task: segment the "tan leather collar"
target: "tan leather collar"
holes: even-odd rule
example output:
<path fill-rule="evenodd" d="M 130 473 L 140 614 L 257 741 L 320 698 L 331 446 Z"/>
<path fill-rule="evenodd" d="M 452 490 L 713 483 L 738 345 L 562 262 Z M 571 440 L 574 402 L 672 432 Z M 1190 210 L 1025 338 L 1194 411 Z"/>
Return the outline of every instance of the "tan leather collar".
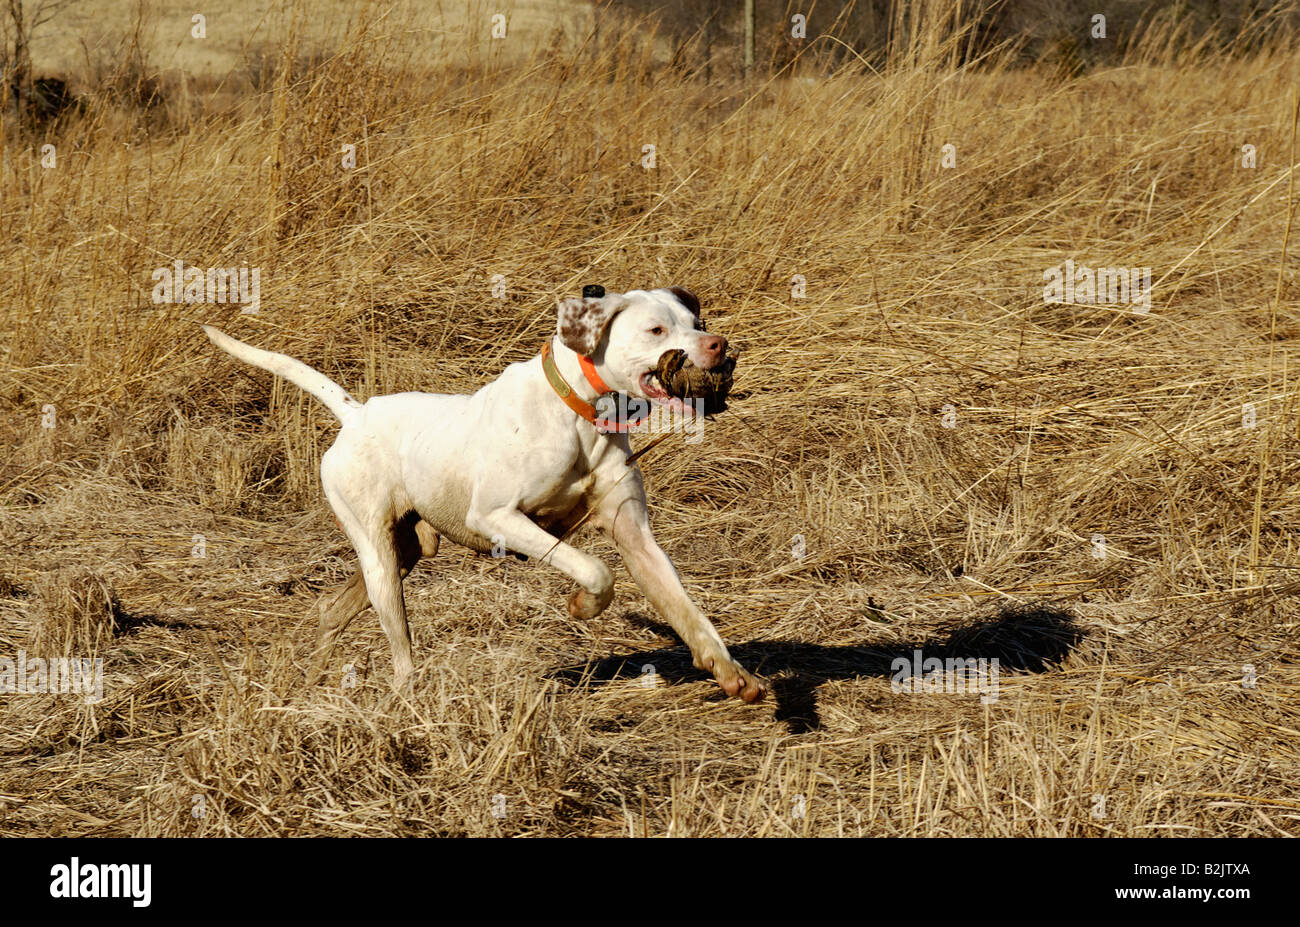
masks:
<path fill-rule="evenodd" d="M 552 352 L 550 338 L 542 345 L 541 354 L 544 373 L 552 388 L 571 410 L 602 432 L 625 432 L 648 417 L 648 411 L 637 418 L 622 422 L 598 417 L 596 407 L 579 397 L 559 371 Z M 598 393 L 605 394 L 612 392 L 600 377 L 589 357 L 579 355 L 579 362 L 587 380 Z"/>

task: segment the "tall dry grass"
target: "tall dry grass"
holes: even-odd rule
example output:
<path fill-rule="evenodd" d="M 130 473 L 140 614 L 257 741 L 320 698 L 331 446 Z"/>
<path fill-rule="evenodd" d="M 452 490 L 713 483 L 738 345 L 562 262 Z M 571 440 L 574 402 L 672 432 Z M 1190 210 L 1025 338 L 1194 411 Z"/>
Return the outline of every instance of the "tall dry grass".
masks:
<path fill-rule="evenodd" d="M 604 12 L 599 27 L 493 44 L 486 15 L 432 36 L 369 4 L 335 30 L 309 34 L 305 6 L 273 12 L 265 77 L 193 82 L 147 112 L 108 98 L 44 135 L 4 133 L 0 401 L 0 656 L 59 639 L 105 658 L 105 700 L 7 695 L 0 716 L 0 832 L 15 834 L 1235 835 L 1297 833 L 1296 544 L 1296 247 L 1289 243 L 1298 62 L 1284 42 L 1245 57 L 1191 48 L 1159 22 L 1124 41 L 1123 64 L 1072 77 L 1056 64 L 1013 68 L 1010 48 L 962 65 L 968 36 L 948 4 L 928 1 L 893 44 L 885 67 L 831 65 L 830 41 L 809 46 L 797 69 L 743 83 L 705 82 L 698 58 L 667 65 L 649 25 Z M 553 326 L 553 300 L 591 281 L 617 289 L 682 283 L 702 296 L 709 325 L 743 347 L 735 401 L 698 446 L 667 440 L 644 461 L 658 536 L 740 660 L 774 679 L 775 699 L 758 709 L 722 701 L 624 576 L 608 613 L 575 625 L 558 574 L 450 549 L 406 583 L 421 677 L 410 700 L 390 692 L 387 645 L 371 617 L 348 632 L 329 687 L 303 688 L 313 597 L 348 574 L 352 557 L 321 499 L 315 469 L 336 425 L 300 392 L 213 352 L 197 321 L 304 359 L 363 397 L 397 390 L 470 391 L 534 351 Z M 1153 268 L 1153 307 L 1044 304 L 1042 272 L 1064 261 Z M 1002 659 L 1000 699 L 892 691 L 890 661 L 914 650 Z M 151 302 L 151 271 L 174 262 L 261 268 L 262 308 Z M 57 571 L 86 566 L 121 612 L 109 633 Z M 611 547 L 588 533 L 578 542 L 612 561 Z M 43 143 L 56 145 L 57 168 L 41 167 Z"/>

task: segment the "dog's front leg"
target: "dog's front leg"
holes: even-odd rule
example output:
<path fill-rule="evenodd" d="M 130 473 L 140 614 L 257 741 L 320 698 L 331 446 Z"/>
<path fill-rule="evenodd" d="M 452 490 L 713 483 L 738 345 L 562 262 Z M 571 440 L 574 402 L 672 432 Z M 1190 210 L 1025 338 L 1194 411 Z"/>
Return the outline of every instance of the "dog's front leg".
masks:
<path fill-rule="evenodd" d="M 569 601 L 569 612 L 576 617 L 589 618 L 599 614 L 613 598 L 613 577 L 608 567 L 597 558 L 561 541 L 540 527 L 517 508 L 503 507 L 482 511 L 472 508 L 466 519 L 466 526 L 497 544 L 553 566 L 574 579 L 583 589 Z"/>
<path fill-rule="evenodd" d="M 675 568 L 652 534 L 640 474 L 634 471 L 623 479 L 599 506 L 600 521 L 615 543 L 629 571 L 653 606 L 669 623 L 690 649 L 696 668 L 711 672 L 722 689 L 730 696 L 738 695 L 749 703 L 762 698 L 766 690 L 765 685 L 733 660 L 714 626 L 689 597 Z"/>

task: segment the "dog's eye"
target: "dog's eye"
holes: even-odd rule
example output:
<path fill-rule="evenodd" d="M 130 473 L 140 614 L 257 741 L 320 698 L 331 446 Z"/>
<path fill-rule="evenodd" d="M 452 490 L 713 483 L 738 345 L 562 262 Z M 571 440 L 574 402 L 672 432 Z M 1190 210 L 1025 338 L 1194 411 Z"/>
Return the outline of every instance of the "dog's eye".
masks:
<path fill-rule="evenodd" d="M 649 333 L 656 336 L 661 336 L 666 333 L 664 327 L 660 326 L 657 326 L 649 329 Z"/>

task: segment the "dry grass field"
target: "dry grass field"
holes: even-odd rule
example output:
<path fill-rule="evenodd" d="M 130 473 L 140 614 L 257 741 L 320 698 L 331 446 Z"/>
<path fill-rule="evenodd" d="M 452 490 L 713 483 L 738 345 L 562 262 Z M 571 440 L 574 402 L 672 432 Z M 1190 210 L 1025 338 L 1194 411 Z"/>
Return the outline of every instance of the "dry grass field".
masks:
<path fill-rule="evenodd" d="M 0 657 L 102 657 L 103 699 L 41 693 L 0 695 L 0 835 L 1272 836 L 1300 834 L 1300 487 L 1300 264 L 1292 221 L 1299 56 L 1284 38 L 1243 53 L 1188 46 L 1169 17 L 1113 29 L 1117 63 L 1080 72 L 996 54 L 972 61 L 946 2 L 913 3 L 884 64 L 860 62 L 829 39 L 808 43 L 794 71 L 705 77 L 691 54 L 668 61 L 650 23 L 582 9 L 493 41 L 486 5 L 435 32 L 400 7 L 358 3 L 325 20 L 307 3 L 267 9 L 257 65 L 189 66 L 184 51 L 161 63 L 129 41 L 103 67 L 64 71 L 86 104 L 52 124 L 23 128 L 8 109 L 0 157 Z M 418 664 L 413 695 L 393 690 L 388 645 L 371 611 L 348 630 L 323 687 L 304 686 L 317 596 L 348 577 L 355 559 L 321 495 L 317 467 L 338 426 L 314 399 L 212 348 L 198 322 L 303 359 L 362 397 L 404 390 L 472 392 L 554 332 L 554 301 L 587 283 L 622 289 L 680 283 L 700 294 L 710 326 L 741 348 L 734 399 L 695 445 L 671 436 L 642 458 L 657 536 L 739 660 L 772 681 L 772 696 L 756 707 L 725 699 L 620 568 L 614 605 L 590 623 L 567 616 L 568 579 L 545 567 L 445 547 L 405 583 Z M 261 306 L 153 301 L 153 272 L 175 263 L 259 270 Z M 891 663 L 916 651 L 1001 661 L 998 695 L 896 691 Z M 1091 267 L 1151 268 L 1151 304 L 1045 301 L 1043 274 L 1068 260 Z M 575 541 L 615 566 L 613 546 L 586 530 Z"/>

